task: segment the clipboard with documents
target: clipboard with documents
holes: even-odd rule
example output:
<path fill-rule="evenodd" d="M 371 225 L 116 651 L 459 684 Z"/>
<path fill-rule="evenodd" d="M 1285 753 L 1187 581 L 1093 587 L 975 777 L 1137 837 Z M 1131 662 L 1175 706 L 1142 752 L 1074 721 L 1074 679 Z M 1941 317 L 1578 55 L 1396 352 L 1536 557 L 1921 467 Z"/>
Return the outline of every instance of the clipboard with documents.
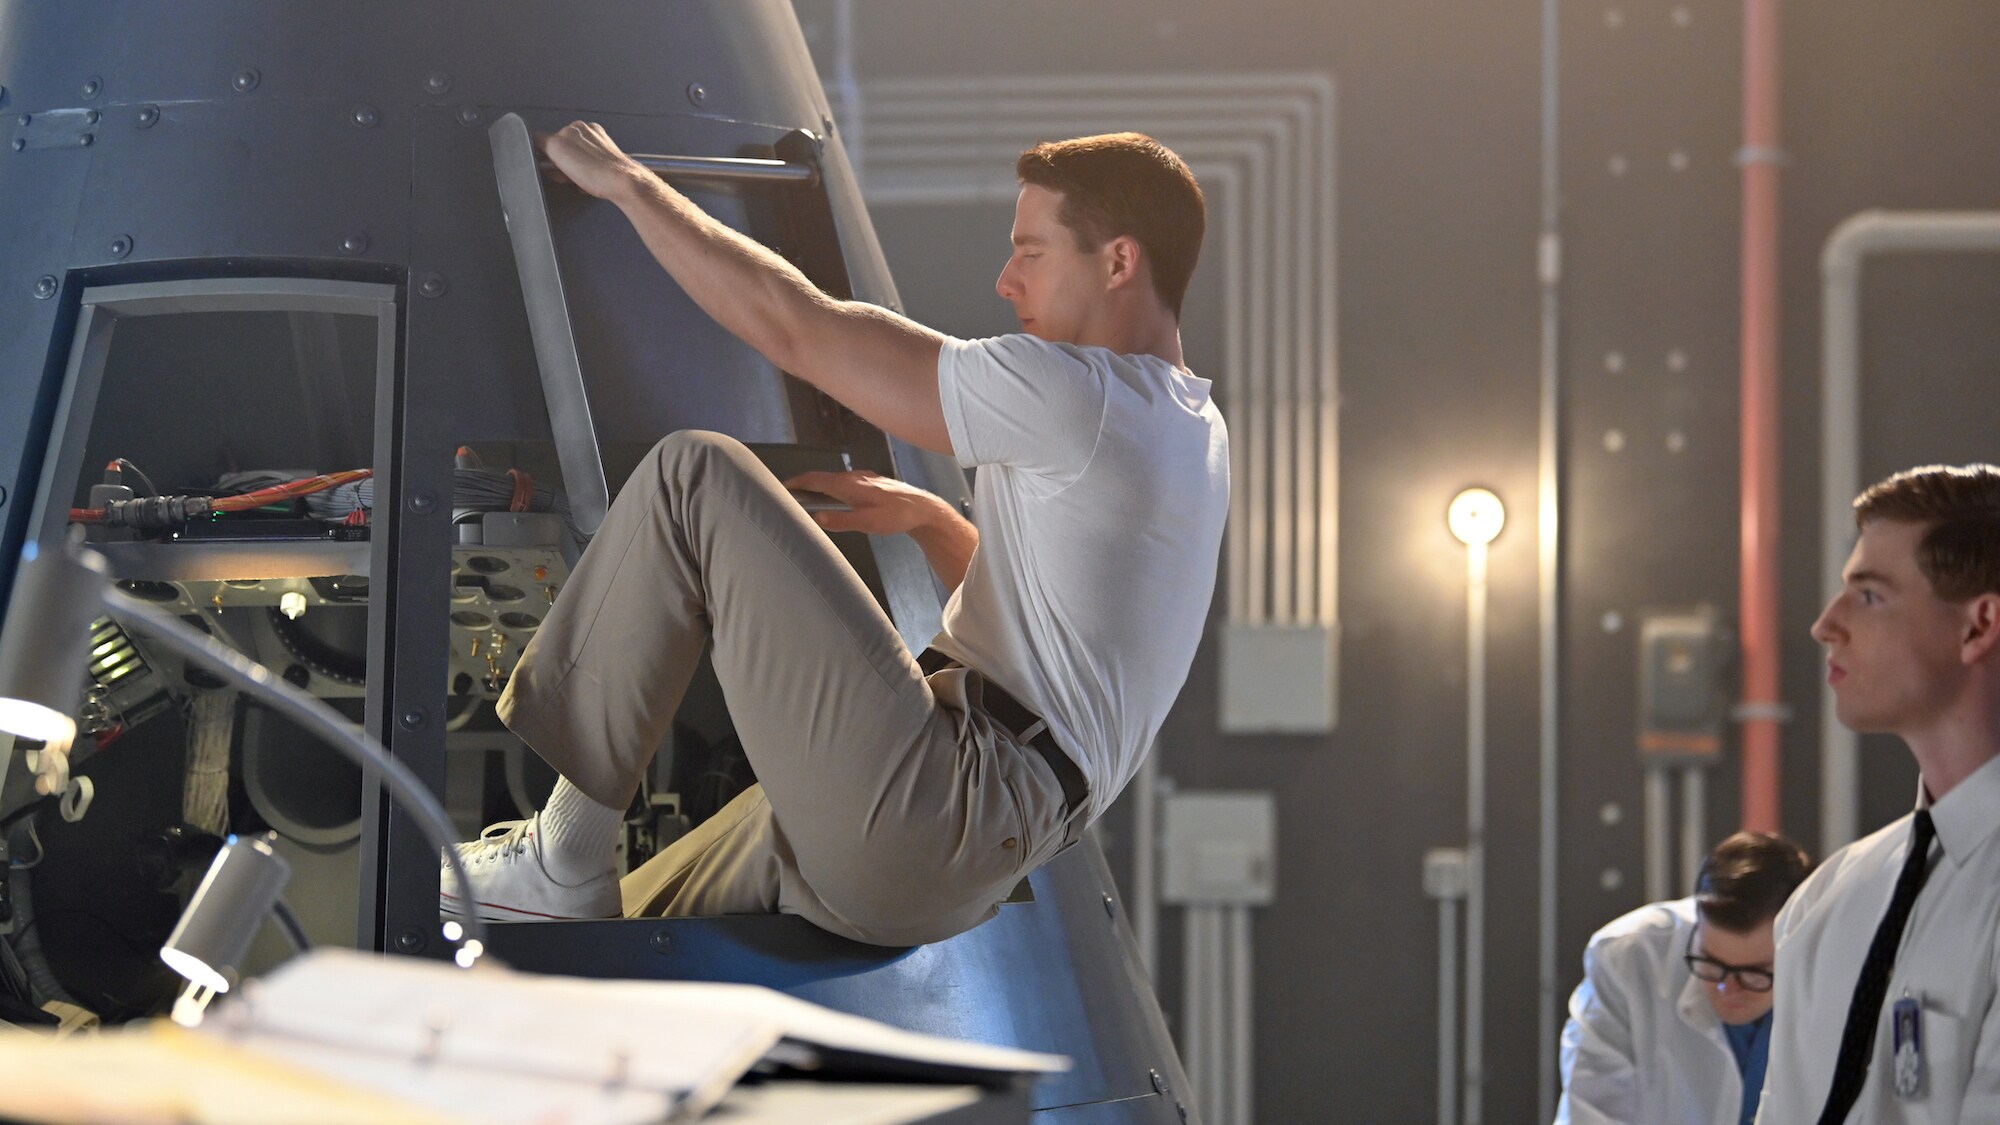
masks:
<path fill-rule="evenodd" d="M 149 1054 L 179 1061 L 153 1068 L 162 1075 L 179 1068 L 205 1089 L 179 1093 L 156 1082 L 149 1093 L 188 1120 L 233 1120 L 241 1101 L 218 1118 L 214 1086 L 236 1082 L 265 1102 L 283 1102 L 286 1121 L 316 1118 L 307 1108 L 318 1099 L 367 1099 L 377 1107 L 370 1119 L 418 1122 L 564 1122 L 589 1125 L 700 1119 L 745 1081 L 805 1075 L 879 1084 L 881 1104 L 943 1105 L 1069 1068 L 1065 1058 L 914 1033 L 827 1009 L 758 986 L 696 982 L 591 980 L 521 973 L 485 963 L 470 972 L 432 961 L 320 948 L 227 997 L 194 1034 L 171 1028 L 103 1037 L 101 1045 L 49 1040 L 37 1051 L 41 1073 L 80 1075 L 96 1071 L 87 1054 L 118 1051 L 121 1067 Z M 859 1098 L 863 1087 L 843 1084 L 842 1097 Z"/>

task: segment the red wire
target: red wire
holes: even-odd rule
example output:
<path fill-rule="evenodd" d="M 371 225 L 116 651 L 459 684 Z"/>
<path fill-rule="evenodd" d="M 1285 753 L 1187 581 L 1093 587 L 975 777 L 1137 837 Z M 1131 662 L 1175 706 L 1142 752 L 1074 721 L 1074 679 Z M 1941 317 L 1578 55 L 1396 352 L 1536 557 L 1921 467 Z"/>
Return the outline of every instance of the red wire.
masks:
<path fill-rule="evenodd" d="M 240 495 L 218 498 L 211 502 L 211 511 L 228 512 L 248 510 L 338 487 L 345 484 L 372 477 L 372 469 L 357 469 L 322 475 L 273 486 Z M 71 508 L 69 518 L 72 523 L 93 524 L 105 522 L 105 509 L 91 509 Z"/>
<path fill-rule="evenodd" d="M 70 513 L 70 522 L 75 523 L 94 524 L 103 522 L 105 517 L 103 509 L 87 509 L 71 508 Z M 105 473 L 121 472 L 120 459 L 114 458 L 105 467 Z"/>
<path fill-rule="evenodd" d="M 334 488 L 356 481 L 372 477 L 372 469 L 358 469 L 329 474 L 269 487 L 240 495 L 218 498 L 212 502 L 211 507 L 214 511 L 230 512 L 248 510 Z"/>
<path fill-rule="evenodd" d="M 517 469 L 508 469 L 508 475 L 514 479 L 515 486 L 509 510 L 516 512 L 529 511 L 533 497 L 534 483 L 532 477 L 525 471 Z"/>

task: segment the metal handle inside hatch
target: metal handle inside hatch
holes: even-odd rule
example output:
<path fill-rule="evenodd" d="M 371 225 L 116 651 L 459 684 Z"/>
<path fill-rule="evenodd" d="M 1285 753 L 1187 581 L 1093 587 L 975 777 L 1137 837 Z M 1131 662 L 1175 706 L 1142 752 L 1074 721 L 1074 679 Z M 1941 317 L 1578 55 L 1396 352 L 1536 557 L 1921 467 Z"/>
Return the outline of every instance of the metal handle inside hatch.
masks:
<path fill-rule="evenodd" d="M 609 495 L 556 254 L 537 155 L 527 125 L 517 114 L 507 113 L 489 128 L 497 181 L 521 283 L 535 353 L 574 522 L 585 535 L 594 534 L 608 510 Z M 817 169 L 808 164 L 767 159 L 698 157 L 634 154 L 633 159 L 655 172 L 677 179 L 811 184 L 817 181 Z"/>
<path fill-rule="evenodd" d="M 534 146 L 525 121 L 510 112 L 494 122 L 489 131 L 497 182 L 521 284 L 533 345 L 573 521 L 584 535 L 594 535 L 608 512 L 609 493 L 569 315 Z"/>
<path fill-rule="evenodd" d="M 699 157 L 645 154 L 628 154 L 635 162 L 668 178 L 705 180 L 792 183 L 811 185 L 817 182 L 818 172 L 812 165 L 772 159 Z"/>

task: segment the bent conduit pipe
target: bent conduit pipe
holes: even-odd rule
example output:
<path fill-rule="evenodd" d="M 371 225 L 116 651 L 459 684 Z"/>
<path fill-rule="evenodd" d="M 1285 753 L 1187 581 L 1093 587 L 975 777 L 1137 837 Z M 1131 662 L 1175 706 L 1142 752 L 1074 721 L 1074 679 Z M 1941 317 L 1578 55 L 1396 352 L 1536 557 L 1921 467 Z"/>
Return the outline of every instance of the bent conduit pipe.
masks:
<path fill-rule="evenodd" d="M 1840 590 L 1840 573 L 1854 537 L 1851 502 L 1860 489 L 1860 311 L 1862 268 L 1867 257 L 1877 253 L 2000 251 L 2000 212 L 1911 212 L 1863 211 L 1842 222 L 1829 237 L 1822 250 L 1822 373 L 1821 566 L 1825 597 L 1830 600 Z M 1858 815 L 1857 736 L 1838 721 L 1831 686 L 1821 683 L 1821 855 L 1828 854 L 1856 838 Z"/>

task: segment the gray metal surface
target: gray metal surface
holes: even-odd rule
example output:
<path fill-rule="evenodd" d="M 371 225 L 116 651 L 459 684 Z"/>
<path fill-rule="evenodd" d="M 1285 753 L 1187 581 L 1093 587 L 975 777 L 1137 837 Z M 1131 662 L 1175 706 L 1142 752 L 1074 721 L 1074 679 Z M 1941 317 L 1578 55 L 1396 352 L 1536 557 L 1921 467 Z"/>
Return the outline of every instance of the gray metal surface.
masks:
<path fill-rule="evenodd" d="M 497 926 L 492 937 L 496 956 L 516 968 L 618 979 L 699 979 L 756 983 L 912 1030 L 1071 1056 L 1075 1069 L 1038 1081 L 1032 1097 L 1036 1111 L 1061 1111 L 1052 1121 L 1181 1122 L 1177 1106 L 1194 1104 L 1156 1002 L 1136 959 L 1136 942 L 1095 838 L 1087 837 L 1030 877 L 1035 901 L 1004 905 L 998 918 L 948 941 L 911 949 L 887 949 L 830 937 L 797 917 L 754 916 Z"/>
<path fill-rule="evenodd" d="M 793 1122 L 799 1120 L 801 1112 L 810 1112 L 812 1107 L 799 1105 L 800 1100 L 811 1100 L 816 1083 L 809 1080 L 764 1083 L 757 1086 L 738 1086 L 710 1111 L 706 1118 L 754 1125 L 758 1122 Z M 973 1103 L 907 1120 L 900 1125 L 1018 1125 L 1031 1120 L 1025 1091 L 1020 1089 L 982 1091 Z"/>
<path fill-rule="evenodd" d="M 787 0 L 600 0 L 559 6 L 508 0 L 478 6 L 362 0 L 335 5 L 275 5 L 244 0 L 82 0 L 61 4 L 0 0 L 0 138 L 0 247 L 0 589 L 6 589 L 38 505 L 56 527 L 100 452 L 88 442 L 139 433 L 190 475 L 241 444 L 255 461 L 305 456 L 371 464 L 376 498 L 367 545 L 211 545 L 182 556 L 171 545 L 116 545 L 127 573 L 205 580 L 329 569 L 368 575 L 364 724 L 433 791 L 444 791 L 446 723 L 459 711 L 450 686 L 453 451 L 465 444 L 520 448 L 556 442 L 486 127 L 508 113 L 543 131 L 582 117 L 602 122 L 629 151 L 676 154 L 661 163 L 709 213 L 780 251 L 829 293 L 895 306 L 898 300 Z M 1168 1096 L 1186 1085 L 1094 847 L 1076 849 L 1037 879 L 1037 899 L 950 943 L 894 953 L 838 942 L 792 918 L 748 918 L 516 928 L 498 944 L 519 964 L 567 971 L 755 979 L 908 1026 L 1018 1042 L 1076 1057 L 1079 1069 L 1038 1093 L 1038 1107 L 1072 1116 L 1091 1104 L 1145 1107 L 1088 1120 L 1178 1121 Z M 856 467 L 899 475 L 963 505 L 967 483 L 953 461 L 892 440 L 755 354 L 699 312 L 610 206 L 557 186 L 544 190 L 548 255 L 560 272 L 577 377 L 601 459 L 686 427 L 843 452 Z M 164 284 L 226 295 L 218 310 L 290 326 L 267 393 L 246 393 L 214 372 L 240 359 L 238 341 L 180 332 L 173 353 L 143 357 L 158 373 L 96 396 L 117 315 L 85 293 Z M 373 796 L 363 801 L 356 891 L 331 878 L 291 892 L 349 895 L 361 946 L 435 956 L 437 856 L 406 815 Z M 936 632 L 940 598 L 919 551 L 886 539 L 867 546 L 888 612 L 913 648 Z M 366 285 L 377 327 L 364 346 L 347 339 L 309 289 Z M 652 951 L 656 931 L 667 932 L 670 957 Z"/>

